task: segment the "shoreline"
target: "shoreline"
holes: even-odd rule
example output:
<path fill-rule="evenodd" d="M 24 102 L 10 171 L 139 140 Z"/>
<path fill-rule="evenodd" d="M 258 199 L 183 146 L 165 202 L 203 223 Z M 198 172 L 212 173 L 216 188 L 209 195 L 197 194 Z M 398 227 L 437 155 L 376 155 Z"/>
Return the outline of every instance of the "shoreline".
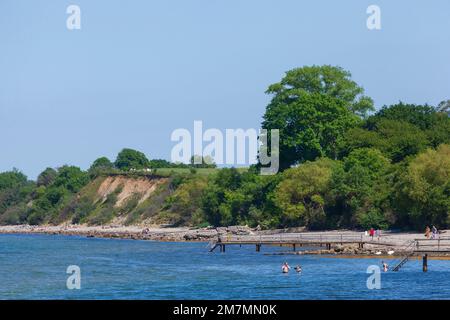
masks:
<path fill-rule="evenodd" d="M 361 232 L 345 230 L 313 231 L 306 231 L 302 228 L 267 230 L 262 231 L 243 226 L 236 226 L 213 228 L 166 227 L 162 226 L 143 226 L 137 225 L 129 226 L 115 225 L 93 226 L 65 224 L 63 225 L 41 225 L 37 226 L 25 225 L 12 225 L 0 226 L 0 234 L 38 234 L 55 235 L 78 236 L 92 238 L 143 240 L 166 242 L 210 242 L 216 240 L 219 236 L 224 237 L 234 236 L 243 241 L 247 238 L 264 235 L 276 239 L 284 235 L 312 235 L 327 236 L 341 234 L 355 236 L 361 236 Z M 354 245 L 336 245 L 332 248 L 325 250 L 320 247 L 309 248 L 299 251 L 281 251 L 269 255 L 318 255 L 334 257 L 362 258 L 367 257 L 372 258 L 376 257 L 388 259 L 394 259 L 404 255 L 403 247 L 405 242 L 422 238 L 423 234 L 416 233 L 384 231 L 381 236 L 382 240 L 394 244 L 387 247 L 383 245 L 371 244 L 366 244 L 364 248 L 359 248 Z M 445 259 L 450 257 L 450 253 L 431 254 L 430 257 L 440 257 Z M 395 252 L 388 254 L 391 250 Z"/>
<path fill-rule="evenodd" d="M 37 234 L 56 235 L 79 236 L 93 238 L 126 239 L 137 240 L 149 240 L 165 242 L 180 241 L 186 242 L 189 241 L 206 242 L 218 236 L 216 229 L 193 229 L 185 227 L 170 228 L 158 227 L 124 226 L 116 226 L 112 225 L 106 226 L 65 225 L 60 225 L 56 226 L 50 225 L 35 226 L 25 225 L 16 225 L 14 226 L 9 225 L 5 226 L 0 226 L 0 234 Z"/>

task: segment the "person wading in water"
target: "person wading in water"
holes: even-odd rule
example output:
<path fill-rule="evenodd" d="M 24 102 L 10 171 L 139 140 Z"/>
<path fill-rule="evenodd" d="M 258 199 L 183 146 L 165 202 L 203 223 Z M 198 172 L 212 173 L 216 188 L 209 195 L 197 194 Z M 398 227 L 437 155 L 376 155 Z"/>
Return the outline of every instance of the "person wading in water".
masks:
<path fill-rule="evenodd" d="M 287 262 L 285 262 L 282 266 L 282 273 L 288 273 L 290 269 L 290 268 Z"/>

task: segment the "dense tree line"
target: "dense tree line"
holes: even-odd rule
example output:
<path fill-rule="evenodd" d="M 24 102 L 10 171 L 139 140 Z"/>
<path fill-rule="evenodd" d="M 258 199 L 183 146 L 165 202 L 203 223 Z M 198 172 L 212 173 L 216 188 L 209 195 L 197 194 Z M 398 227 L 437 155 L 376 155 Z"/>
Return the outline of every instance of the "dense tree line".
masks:
<path fill-rule="evenodd" d="M 269 86 L 267 93 L 272 96 L 263 118 L 262 127 L 266 129 L 280 129 L 280 160 L 281 170 L 277 175 L 265 176 L 259 174 L 260 165 L 256 165 L 243 172 L 233 168 L 216 169 L 214 174 L 204 176 L 195 173 L 197 169 L 215 167 L 208 158 L 196 165 L 193 157 L 190 164 L 177 164 L 159 159 L 150 160 L 141 152 L 130 149 L 121 150 L 114 162 L 104 157 L 97 159 L 86 172 L 76 167 L 66 166 L 56 169 L 48 168 L 39 175 L 36 182 L 30 181 L 18 170 L 0 173 L 0 224 L 59 222 L 70 217 L 75 224 L 82 221 L 93 205 L 77 196 L 80 190 L 99 176 L 147 169 L 174 168 L 191 168 L 187 174 L 172 174 L 169 186 L 149 208 L 141 207 L 131 212 L 134 218 L 147 212 L 156 212 L 178 224 L 205 225 L 225 225 L 244 224 L 266 228 L 304 226 L 310 229 L 343 228 L 393 228 L 420 229 L 426 224 L 434 224 L 440 228 L 450 226 L 450 120 L 448 111 L 449 101 L 444 101 L 438 106 L 408 104 L 401 102 L 383 107 L 375 113 L 372 99 L 364 95 L 364 90 L 351 79 L 350 73 L 338 67 L 326 66 L 313 66 L 290 70 L 279 83 Z M 106 205 L 102 210 L 111 211 L 111 205 Z M 97 223 L 105 223 L 108 219 L 99 219 Z"/>
<path fill-rule="evenodd" d="M 273 96 L 267 108 L 262 125 L 265 129 L 280 129 L 280 163 L 283 172 L 273 177 L 258 176 L 257 172 L 240 174 L 235 169 L 223 169 L 210 181 L 202 199 L 202 210 L 205 220 L 215 225 L 246 224 L 268 227 L 305 226 L 311 229 L 336 228 L 422 228 L 426 224 L 434 224 L 440 227 L 449 227 L 450 195 L 450 123 L 447 100 L 435 108 L 431 106 L 400 103 L 383 107 L 373 114 L 373 100 L 364 95 L 363 89 L 350 79 L 350 73 L 337 67 L 325 66 L 315 66 L 290 70 L 280 82 L 270 86 L 267 92 Z"/>

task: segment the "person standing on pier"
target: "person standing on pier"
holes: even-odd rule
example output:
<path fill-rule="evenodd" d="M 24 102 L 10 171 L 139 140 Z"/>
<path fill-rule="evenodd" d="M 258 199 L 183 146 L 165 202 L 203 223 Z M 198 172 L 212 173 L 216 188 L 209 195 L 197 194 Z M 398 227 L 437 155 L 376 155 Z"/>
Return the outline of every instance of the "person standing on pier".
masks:
<path fill-rule="evenodd" d="M 428 240 L 430 237 L 431 230 L 429 226 L 426 226 L 425 232 L 425 236 Z"/>
<path fill-rule="evenodd" d="M 437 229 L 433 224 L 432 229 L 432 239 L 437 239 L 438 234 L 438 230 Z"/>

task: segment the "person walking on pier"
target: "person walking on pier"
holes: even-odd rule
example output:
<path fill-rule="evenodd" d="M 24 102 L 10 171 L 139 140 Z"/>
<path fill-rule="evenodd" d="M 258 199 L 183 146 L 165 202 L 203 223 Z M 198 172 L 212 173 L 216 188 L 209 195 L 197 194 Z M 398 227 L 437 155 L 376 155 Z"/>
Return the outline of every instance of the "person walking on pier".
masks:
<path fill-rule="evenodd" d="M 432 229 L 432 239 L 437 239 L 438 234 L 438 230 L 437 229 L 433 224 Z"/>
<path fill-rule="evenodd" d="M 426 226 L 425 232 L 425 236 L 428 240 L 430 237 L 431 230 L 429 226 Z"/>
<path fill-rule="evenodd" d="M 372 239 L 373 240 L 375 232 L 374 228 L 371 228 L 369 232 L 369 235 Z"/>

